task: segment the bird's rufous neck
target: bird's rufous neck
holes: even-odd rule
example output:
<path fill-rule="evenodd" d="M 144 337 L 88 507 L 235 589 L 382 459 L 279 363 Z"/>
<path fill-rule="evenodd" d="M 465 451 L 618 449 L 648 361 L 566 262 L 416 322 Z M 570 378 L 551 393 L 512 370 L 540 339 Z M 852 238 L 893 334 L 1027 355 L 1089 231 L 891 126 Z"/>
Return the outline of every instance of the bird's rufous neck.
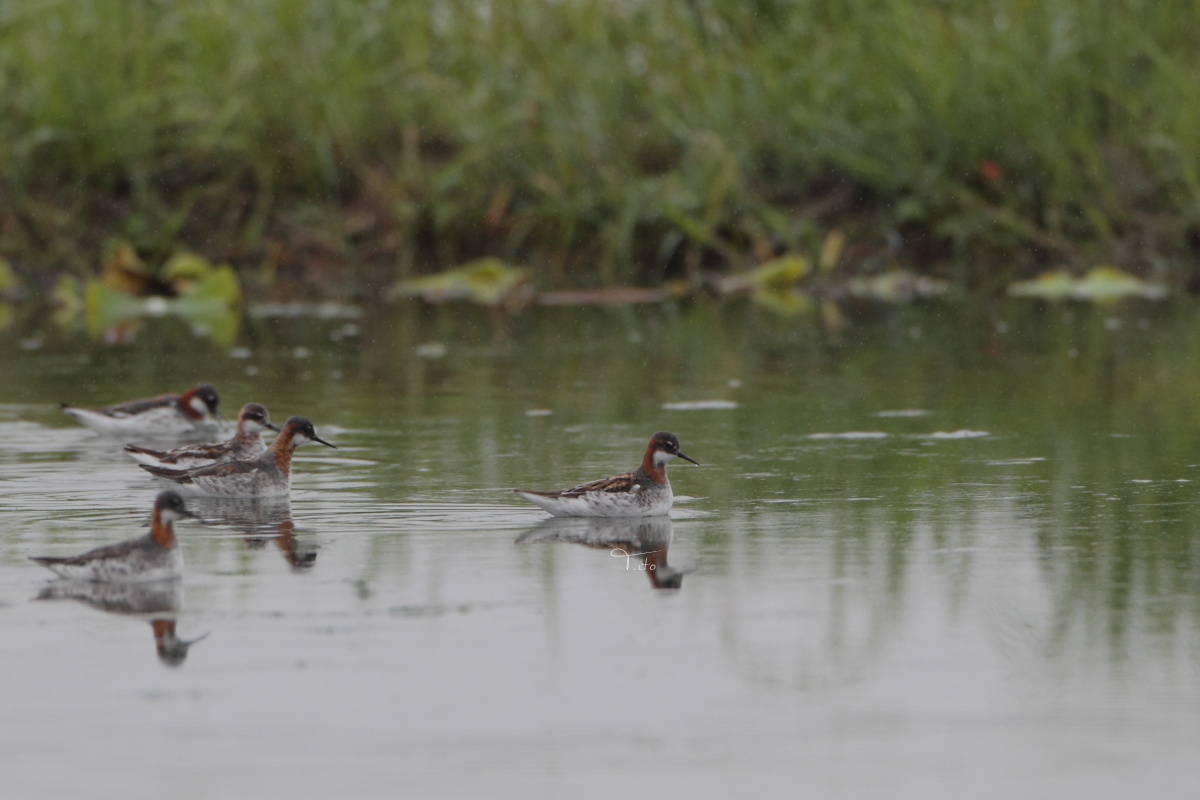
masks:
<path fill-rule="evenodd" d="M 193 389 L 184 393 L 177 398 L 175 402 L 180 412 L 193 421 L 197 421 L 202 419 L 203 415 L 194 408 L 192 404 L 193 399 L 197 397 L 197 391 Z"/>
<path fill-rule="evenodd" d="M 276 465 L 284 477 L 289 476 L 292 457 L 297 445 L 294 441 L 294 434 L 286 428 L 274 441 L 270 449 Z"/>
<path fill-rule="evenodd" d="M 172 524 L 170 522 L 163 520 L 159 510 L 155 509 L 153 513 L 151 527 L 151 537 L 157 544 L 165 548 L 172 548 L 175 544 L 175 537 Z"/>
<path fill-rule="evenodd" d="M 649 478 L 657 484 L 662 484 L 667 481 L 665 464 L 660 464 L 655 461 L 655 451 L 652 447 L 647 449 L 642 462 L 641 469 Z"/>

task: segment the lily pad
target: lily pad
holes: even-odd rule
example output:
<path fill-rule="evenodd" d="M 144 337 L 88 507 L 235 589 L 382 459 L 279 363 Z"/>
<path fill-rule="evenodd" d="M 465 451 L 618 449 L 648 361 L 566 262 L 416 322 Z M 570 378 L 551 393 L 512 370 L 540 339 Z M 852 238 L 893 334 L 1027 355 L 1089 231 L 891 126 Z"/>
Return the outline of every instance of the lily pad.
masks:
<path fill-rule="evenodd" d="M 210 339 L 217 344 L 228 347 L 236 341 L 239 328 L 240 315 L 234 307 L 213 305 L 188 309 L 178 308 L 175 313 L 191 325 L 193 333 Z"/>
<path fill-rule="evenodd" d="M 889 303 L 902 303 L 917 299 L 935 297 L 945 293 L 948 287 L 945 283 L 936 279 L 918 275 L 904 270 L 894 269 L 875 276 L 855 278 L 847 283 L 847 293 L 861 299 L 874 300 Z"/>
<path fill-rule="evenodd" d="M 86 285 L 84 303 L 86 329 L 92 336 L 99 335 L 108 329 L 137 318 L 143 313 L 144 305 L 142 301 L 125 292 L 115 289 L 105 281 L 91 280 Z"/>
<path fill-rule="evenodd" d="M 799 255 L 789 254 L 766 262 L 749 271 L 745 276 L 750 286 L 755 288 L 776 289 L 794 286 L 806 277 L 811 271 L 811 265 L 807 259 Z"/>
<path fill-rule="evenodd" d="M 1133 296 L 1149 299 L 1163 299 L 1168 293 L 1166 287 L 1141 280 L 1112 266 L 1099 266 L 1090 270 L 1076 284 L 1074 298 L 1101 301 Z"/>
<path fill-rule="evenodd" d="M 829 272 L 837 265 L 846 244 L 846 235 L 838 229 L 827 234 L 823 241 L 818 262 L 819 269 L 823 273 Z"/>
<path fill-rule="evenodd" d="M 466 300 L 485 305 L 497 305 L 526 280 L 527 274 L 524 269 L 511 266 L 496 258 L 484 258 L 437 274 L 398 283 L 395 288 L 396 293 L 405 296 L 416 296 L 431 302 L 440 302 L 452 300 Z"/>
<path fill-rule="evenodd" d="M 1109 302 L 1128 297 L 1138 297 L 1148 299 L 1162 299 L 1169 293 L 1165 286 L 1148 282 L 1108 265 L 1093 268 L 1080 278 L 1063 271 L 1048 272 L 1031 280 L 1011 284 L 1007 294 L 1016 297 L 1030 297 L 1048 300 L 1070 300 L 1100 302 Z"/>
<path fill-rule="evenodd" d="M 234 271 L 228 264 L 215 268 L 211 268 L 194 282 L 178 299 L 177 304 L 192 303 L 207 303 L 220 304 L 227 307 L 237 305 L 241 299 L 240 284 Z"/>
<path fill-rule="evenodd" d="M 231 345 L 236 339 L 240 317 L 236 309 L 241 297 L 240 285 L 231 267 L 224 265 L 210 271 L 201 278 L 185 293 L 171 303 L 168 310 L 187 320 L 196 330 L 223 345 Z"/>
<path fill-rule="evenodd" d="M 163 277 L 173 283 L 180 281 L 197 281 L 208 275 L 213 269 L 211 262 L 197 254 L 186 250 L 177 252 L 163 265 L 162 272 Z"/>
<path fill-rule="evenodd" d="M 1011 284 L 1006 292 L 1011 296 L 1018 297 L 1033 297 L 1042 299 L 1059 300 L 1070 297 L 1076 282 L 1076 278 L 1065 271 L 1054 271 L 1045 273 L 1036 278 Z"/>
<path fill-rule="evenodd" d="M 140 295 L 149 291 L 155 282 L 144 262 L 139 257 L 133 247 L 127 244 L 121 244 L 114 249 L 105 261 L 101 270 L 101 279 L 108 288 L 130 295 Z"/>
<path fill-rule="evenodd" d="M 229 265 L 214 268 L 205 261 L 204 268 L 186 273 L 198 277 L 185 283 L 177 273 L 176 278 L 183 288 L 181 294 L 173 299 L 160 296 L 138 297 L 129 292 L 114 288 L 107 279 L 89 281 L 83 293 L 86 328 L 91 335 L 97 336 L 119 326 L 128 326 L 143 317 L 157 317 L 172 313 L 190 323 L 196 332 L 224 345 L 232 344 L 236 337 L 240 316 L 236 308 L 241 298 L 240 283 Z M 54 293 L 64 308 L 69 308 L 78 292 L 72 285 L 60 283 Z"/>
<path fill-rule="evenodd" d="M 806 294 L 793 287 L 762 287 L 754 290 L 751 294 L 751 300 L 780 314 L 789 316 L 810 313 L 814 306 L 813 300 Z"/>
<path fill-rule="evenodd" d="M 52 317 L 55 324 L 64 328 L 72 327 L 84 310 L 84 290 L 78 279 L 71 276 L 65 275 L 60 277 L 51 293 L 51 298 L 55 306 L 55 310 Z"/>

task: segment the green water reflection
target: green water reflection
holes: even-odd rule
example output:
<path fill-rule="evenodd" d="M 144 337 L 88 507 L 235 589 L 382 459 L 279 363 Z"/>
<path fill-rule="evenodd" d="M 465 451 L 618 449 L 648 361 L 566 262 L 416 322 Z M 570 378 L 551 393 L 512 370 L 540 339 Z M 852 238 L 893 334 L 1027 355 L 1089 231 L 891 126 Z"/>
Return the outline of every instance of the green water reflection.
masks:
<path fill-rule="evenodd" d="M 297 484 L 311 499 L 294 501 L 284 523 L 301 534 L 304 573 L 350 583 L 368 605 L 391 574 L 412 574 L 421 553 L 449 547 L 453 531 L 470 531 L 470 544 L 436 557 L 498 588 L 493 599 L 537 597 L 550 610 L 571 605 L 568 574 L 584 569 L 603 581 L 624 579 L 623 565 L 585 536 L 536 526 L 540 517 L 507 493 L 508 487 L 555 488 L 633 467 L 651 431 L 671 429 L 702 468 L 679 463 L 670 473 L 678 496 L 670 564 L 688 577 L 675 591 L 705 621 L 740 679 L 771 692 L 817 693 L 887 671 L 898 653 L 918 652 L 933 674 L 970 683 L 970 663 L 955 650 L 965 640 L 990 642 L 982 662 L 1008 664 L 1007 683 L 1038 695 L 1087 674 L 1107 676 L 1083 704 L 1156 674 L 1160 695 L 1194 708 L 1200 656 L 1200 420 L 1194 410 L 1200 391 L 1200 309 L 1190 305 L 1056 306 L 1012 302 L 984 307 L 928 306 L 861 314 L 836 338 L 808 319 L 781 319 L 760 308 L 732 304 L 598 310 L 547 309 L 511 318 L 468 307 L 373 309 L 356 318 L 249 318 L 233 350 L 197 339 L 177 320 L 155 320 L 128 346 L 108 348 L 19 321 L 0 340 L 4 417 L 65 429 L 54 402 L 103 403 L 212 381 L 229 404 L 263 401 L 275 417 L 304 413 L 341 448 L 332 460 L 303 462 Z M 339 534 L 364 537 L 363 557 L 344 563 L 337 556 L 339 515 L 349 507 L 370 509 L 372 524 Z M 668 410 L 663 405 L 721 400 L 717 409 Z M 619 588 L 657 595 L 641 576 Z M 403 528 L 406 513 L 417 514 L 421 525 Z"/>
<path fill-rule="evenodd" d="M 781 320 L 754 307 L 726 305 L 593 311 L 549 310 L 510 319 L 468 307 L 381 309 L 355 320 L 251 319 L 234 353 L 195 338 L 185 325 L 166 319 L 125 347 L 112 348 L 39 330 L 9 331 L 0 349 L 6 380 L 0 400 L 8 404 L 102 403 L 189 385 L 200 377 L 217 383 L 232 405 L 251 399 L 348 428 L 373 431 L 383 451 L 370 491 L 382 500 L 447 499 L 441 492 L 527 484 L 553 486 L 635 464 L 639 440 L 658 428 L 672 428 L 709 468 L 676 473 L 677 491 L 703 498 L 706 512 L 744 515 L 750 531 L 766 500 L 794 499 L 808 512 L 834 516 L 851 553 L 871 529 L 887 528 L 888 585 L 903 582 L 906 549 L 917 523 L 933 524 L 941 541 L 978 514 L 974 498 L 1011 495 L 1014 512 L 1034 521 L 1047 578 L 1056 587 L 1062 627 L 1085 615 L 1117 644 L 1134 616 L 1166 634 L 1200 609 L 1200 576 L 1194 539 L 1200 504 L 1195 502 L 1200 424 L 1195 408 L 1200 391 L 1200 320 L 1192 307 L 1124 306 L 1116 310 L 1012 303 L 994 307 L 909 309 L 863 320 L 833 341 L 809 321 Z M 714 399 L 738 402 L 735 410 L 667 412 L 664 403 Z M 985 442 L 909 438 L 963 430 L 988 432 Z M 813 433 L 889 433 L 887 439 L 812 439 Z M 879 416 L 881 411 L 929 411 L 923 416 Z"/>

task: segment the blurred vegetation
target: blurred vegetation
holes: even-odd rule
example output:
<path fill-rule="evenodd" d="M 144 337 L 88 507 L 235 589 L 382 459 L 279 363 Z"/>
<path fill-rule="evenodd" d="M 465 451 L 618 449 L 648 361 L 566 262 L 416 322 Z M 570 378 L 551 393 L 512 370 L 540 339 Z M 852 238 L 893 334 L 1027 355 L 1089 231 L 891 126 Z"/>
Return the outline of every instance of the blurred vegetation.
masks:
<path fill-rule="evenodd" d="M 845 238 L 837 269 L 858 274 L 904 264 L 982 291 L 1054 266 L 1078 271 L 1105 262 L 1154 280 L 1182 284 L 1200 246 L 1200 50 L 1195 43 L 1196 0 L 838 0 L 692 0 L 670 3 L 612 0 L 330 3 L 311 1 L 28 0 L 0 5 L 0 252 L 43 289 L 58 268 L 89 276 L 112 241 L 129 241 L 147 261 L 160 262 L 181 246 L 300 294 L 360 294 L 391 281 L 488 255 L 532 267 L 540 285 L 610 285 L 738 272 L 789 252 L 818 262 L 830 234 Z"/>

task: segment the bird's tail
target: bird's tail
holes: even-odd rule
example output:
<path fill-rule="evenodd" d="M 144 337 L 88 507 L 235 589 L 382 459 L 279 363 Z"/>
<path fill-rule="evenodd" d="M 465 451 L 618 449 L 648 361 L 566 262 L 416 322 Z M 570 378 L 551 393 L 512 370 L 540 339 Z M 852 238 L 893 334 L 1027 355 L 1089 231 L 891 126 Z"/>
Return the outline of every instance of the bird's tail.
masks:
<path fill-rule="evenodd" d="M 138 464 L 139 467 L 156 476 L 179 483 L 190 483 L 191 479 L 185 470 L 174 469 L 150 464 Z"/>

